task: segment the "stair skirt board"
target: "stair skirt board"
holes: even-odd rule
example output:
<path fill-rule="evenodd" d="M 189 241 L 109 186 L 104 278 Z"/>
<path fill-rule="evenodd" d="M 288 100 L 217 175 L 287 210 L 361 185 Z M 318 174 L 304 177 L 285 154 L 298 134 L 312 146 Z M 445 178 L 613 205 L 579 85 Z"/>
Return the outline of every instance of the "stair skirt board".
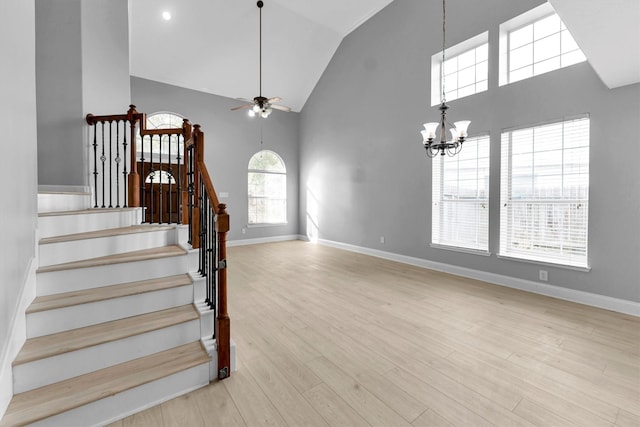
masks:
<path fill-rule="evenodd" d="M 93 302 L 27 314 L 27 337 L 31 338 L 89 326 L 133 316 L 193 303 L 193 287 L 189 282 L 181 286 L 106 300 Z"/>
<path fill-rule="evenodd" d="M 100 426 L 108 424 L 200 388 L 208 385 L 207 373 L 209 364 L 205 363 L 117 394 L 99 400 L 29 425 L 35 427 L 49 427 L 58 426 L 73 427 Z"/>

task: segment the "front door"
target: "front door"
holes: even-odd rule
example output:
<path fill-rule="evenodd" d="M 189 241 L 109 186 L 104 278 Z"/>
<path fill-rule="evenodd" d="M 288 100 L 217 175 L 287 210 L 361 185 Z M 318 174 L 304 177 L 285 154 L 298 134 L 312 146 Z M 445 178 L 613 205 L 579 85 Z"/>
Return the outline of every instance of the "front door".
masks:
<path fill-rule="evenodd" d="M 139 174 L 145 179 L 141 188 L 141 200 L 145 209 L 145 222 L 150 223 L 177 223 L 179 220 L 179 194 L 176 180 L 172 174 L 176 170 L 170 170 L 167 164 L 157 164 L 153 165 L 146 163 L 143 165 L 139 163 L 138 166 Z"/>

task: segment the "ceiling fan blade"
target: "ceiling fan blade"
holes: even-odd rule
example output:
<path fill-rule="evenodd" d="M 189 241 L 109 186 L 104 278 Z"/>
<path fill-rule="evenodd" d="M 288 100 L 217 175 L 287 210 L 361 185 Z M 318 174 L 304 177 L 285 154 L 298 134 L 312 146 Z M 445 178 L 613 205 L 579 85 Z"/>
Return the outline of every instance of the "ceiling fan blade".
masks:
<path fill-rule="evenodd" d="M 253 104 L 246 104 L 236 107 L 230 109 L 233 111 L 238 110 L 245 109 L 253 107 Z"/>
<path fill-rule="evenodd" d="M 283 106 L 275 104 L 271 104 L 271 108 L 287 112 L 291 112 L 292 111 L 290 107 Z"/>
<path fill-rule="evenodd" d="M 279 102 L 283 99 L 280 97 L 272 97 L 274 98 L 269 98 L 268 101 L 270 103 Z"/>
<path fill-rule="evenodd" d="M 245 102 L 252 103 L 256 102 L 252 99 L 242 98 L 236 98 L 236 100 L 239 100 Z"/>

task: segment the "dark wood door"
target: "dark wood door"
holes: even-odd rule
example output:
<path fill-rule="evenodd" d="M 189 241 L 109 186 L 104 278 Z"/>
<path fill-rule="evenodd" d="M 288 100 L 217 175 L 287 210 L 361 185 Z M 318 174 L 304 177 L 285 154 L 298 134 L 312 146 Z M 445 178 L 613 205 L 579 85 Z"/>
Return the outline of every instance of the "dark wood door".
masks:
<path fill-rule="evenodd" d="M 153 180 L 150 176 L 152 169 L 150 164 L 144 164 L 144 168 L 139 164 L 139 172 L 143 180 L 141 187 L 141 200 L 145 209 L 145 222 L 150 223 L 177 223 L 179 219 L 179 196 L 178 187 L 175 180 L 165 165 L 153 165 Z"/>

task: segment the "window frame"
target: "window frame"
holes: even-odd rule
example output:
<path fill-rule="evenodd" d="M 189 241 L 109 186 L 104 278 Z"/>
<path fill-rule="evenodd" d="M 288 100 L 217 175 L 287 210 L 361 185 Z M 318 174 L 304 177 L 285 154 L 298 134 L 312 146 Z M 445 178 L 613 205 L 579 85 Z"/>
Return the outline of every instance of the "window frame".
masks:
<path fill-rule="evenodd" d="M 247 226 L 250 228 L 255 227 L 276 226 L 288 224 L 288 220 L 287 203 L 288 199 L 287 194 L 287 179 L 286 164 L 280 155 L 271 150 L 260 150 L 252 155 L 249 161 L 247 172 Z M 251 196 L 250 183 L 250 174 L 278 175 L 283 176 L 283 190 L 284 198 L 263 197 Z M 268 201 L 273 200 L 283 201 L 284 207 L 283 205 L 284 218 L 280 221 L 256 222 L 251 222 L 252 212 L 251 213 L 252 199 L 256 200 L 260 199 Z M 267 153 L 275 157 L 280 163 L 282 167 L 282 171 L 278 171 L 262 169 L 251 168 L 251 165 L 255 157 L 262 153 Z M 264 218 L 265 214 L 260 215 Z"/>
<path fill-rule="evenodd" d="M 480 34 L 455 45 L 445 49 L 445 63 L 486 44 L 487 46 L 487 59 L 481 62 L 487 62 L 487 71 L 486 80 L 474 80 L 474 86 L 481 82 L 486 81 L 486 88 L 469 94 L 452 98 L 446 97 L 447 102 L 463 98 L 487 91 L 489 84 L 490 52 L 490 48 L 488 40 L 488 30 Z M 442 100 L 442 82 L 440 76 L 442 65 L 442 51 L 432 55 L 431 60 L 431 106 L 440 105 Z M 476 68 L 479 62 L 475 62 L 473 66 L 477 76 Z M 466 66 L 464 69 L 471 68 Z M 457 69 L 456 73 L 461 70 Z"/>
<path fill-rule="evenodd" d="M 499 86 L 515 83 L 525 80 L 580 63 L 585 62 L 586 57 L 562 20 L 550 3 L 545 3 L 539 6 L 513 18 L 501 24 L 499 28 L 499 49 L 500 53 L 499 64 Z M 536 40 L 533 34 L 531 43 L 526 43 L 517 48 L 521 48 L 527 45 L 532 45 L 532 62 L 513 71 L 520 70 L 527 67 L 532 67 L 531 76 L 519 78 L 516 80 L 512 79 L 510 66 L 512 61 L 511 54 L 512 53 L 510 35 L 515 32 L 529 26 L 533 26 L 538 22 L 556 15 L 560 21 L 560 31 L 549 34 L 541 38 Z M 559 35 L 559 54 L 538 62 L 535 61 L 535 43 L 557 34 Z M 553 59 L 557 57 L 560 64 L 557 68 L 553 68 L 537 73 L 535 71 L 535 65 Z M 578 48 L 568 52 L 562 53 L 562 33 L 565 31 L 570 36 L 572 41 Z M 580 52 L 583 58 L 579 61 L 571 63 L 567 65 L 562 65 L 563 56 L 574 52 Z"/>
<path fill-rule="evenodd" d="M 500 199 L 500 236 L 497 257 L 582 271 L 589 271 L 589 224 L 590 148 L 590 117 L 587 113 L 579 115 L 517 128 L 504 129 L 501 133 Z M 542 177 L 546 175 L 536 175 L 535 166 L 535 154 L 553 151 L 561 151 L 563 158 L 561 175 L 554 174 L 550 176 L 558 176 L 561 181 L 560 186 L 564 192 L 563 186 L 566 178 L 577 174 L 565 173 L 565 165 L 566 151 L 582 148 L 586 148 L 587 154 L 586 166 L 587 170 L 586 174 L 587 182 L 584 197 L 570 197 L 563 195 L 559 197 L 536 197 L 532 194 L 530 198 L 514 200 L 513 193 L 513 132 L 534 130 L 534 136 L 530 144 L 535 148 L 536 144 L 541 144 L 535 142 L 535 129 L 539 129 L 562 124 L 562 150 L 531 150 L 531 178 Z M 527 203 L 533 206 L 546 204 L 553 207 L 575 203 L 582 204 L 584 215 L 583 235 L 584 239 L 584 257 L 579 257 L 567 255 L 564 260 L 562 256 L 555 254 L 546 256 L 539 251 L 517 251 L 509 247 L 514 228 L 513 221 L 514 216 L 511 204 L 520 204 Z M 586 120 L 586 128 L 578 128 L 578 130 L 585 133 L 586 144 L 575 147 L 565 147 L 567 136 L 565 125 Z M 534 229 L 522 228 L 523 231 L 535 231 Z M 570 232 L 563 226 L 563 233 Z M 562 245 L 569 240 L 563 239 Z M 533 214 L 531 221 L 536 221 Z M 576 175 L 585 175 L 585 173 L 580 173 Z"/>
<path fill-rule="evenodd" d="M 490 149 L 491 141 L 489 132 L 467 138 L 460 153 L 455 157 L 437 156 L 433 159 L 432 168 L 432 220 L 431 247 L 475 254 L 479 255 L 490 256 L 489 244 L 490 202 L 490 182 L 491 166 Z M 443 210 L 445 176 L 447 172 L 445 166 L 446 162 L 455 162 L 458 173 L 455 187 L 459 187 L 460 178 L 459 171 L 461 153 L 470 148 L 468 143 L 475 140 L 476 155 L 470 159 L 464 159 L 463 161 L 475 160 L 476 166 L 475 181 L 479 183 L 479 164 L 482 160 L 487 174 L 485 178 L 486 184 L 486 193 L 484 197 L 478 197 L 479 187 L 474 198 L 460 199 L 459 191 L 452 207 L 459 204 L 466 205 L 483 204 L 486 211 L 486 224 L 484 225 L 486 234 L 486 246 L 458 241 L 443 239 L 443 232 L 438 233 L 442 226 L 442 219 L 449 216 L 444 214 Z M 475 231 L 477 236 L 480 230 L 479 226 Z M 485 155 L 479 156 L 482 148 Z M 439 184 L 440 188 L 436 189 Z"/>

